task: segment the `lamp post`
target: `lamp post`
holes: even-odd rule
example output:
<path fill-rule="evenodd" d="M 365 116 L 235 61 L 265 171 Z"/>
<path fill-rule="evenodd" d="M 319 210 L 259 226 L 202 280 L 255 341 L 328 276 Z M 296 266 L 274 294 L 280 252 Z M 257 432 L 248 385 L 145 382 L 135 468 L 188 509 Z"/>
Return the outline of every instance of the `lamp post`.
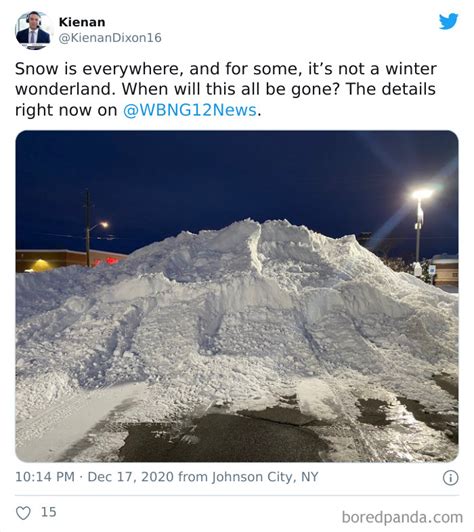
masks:
<path fill-rule="evenodd" d="M 90 215 L 91 207 L 90 194 L 89 190 L 86 190 L 86 197 L 84 206 L 85 210 L 85 230 L 86 252 L 86 264 L 89 269 L 91 267 L 90 254 L 90 234 L 96 227 L 101 226 L 106 229 L 109 225 L 107 221 L 100 222 L 91 227 L 90 224 Z"/>
<path fill-rule="evenodd" d="M 422 200 L 430 198 L 433 192 L 432 190 L 428 189 L 421 189 L 413 192 L 412 197 L 417 200 L 417 217 L 415 225 L 416 235 L 416 246 L 415 269 L 415 275 L 419 277 L 421 274 L 421 267 L 419 263 L 420 257 L 420 235 L 424 220 L 424 214 L 421 205 Z"/>

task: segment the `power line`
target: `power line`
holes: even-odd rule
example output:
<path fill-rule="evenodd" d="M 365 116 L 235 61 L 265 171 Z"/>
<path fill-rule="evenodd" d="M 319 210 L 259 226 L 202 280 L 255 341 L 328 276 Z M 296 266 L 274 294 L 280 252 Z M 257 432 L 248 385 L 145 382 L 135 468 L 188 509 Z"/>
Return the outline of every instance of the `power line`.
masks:
<path fill-rule="evenodd" d="M 122 240 L 141 241 L 145 240 L 147 241 L 150 239 L 145 238 L 139 239 L 141 238 L 123 237 L 112 235 L 108 235 L 106 236 L 91 236 L 90 239 L 103 240 Z M 80 235 L 61 234 L 55 233 L 33 232 L 28 233 L 32 235 L 51 236 L 64 238 L 68 238 L 84 240 L 86 236 Z M 19 239 L 20 237 L 18 234 L 17 236 Z"/>

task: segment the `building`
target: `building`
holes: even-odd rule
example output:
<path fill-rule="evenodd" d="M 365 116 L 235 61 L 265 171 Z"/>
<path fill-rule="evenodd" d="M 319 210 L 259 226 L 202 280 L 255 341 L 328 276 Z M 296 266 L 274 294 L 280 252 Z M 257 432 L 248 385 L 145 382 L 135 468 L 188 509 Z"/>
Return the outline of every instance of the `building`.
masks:
<path fill-rule="evenodd" d="M 458 287 L 458 278 L 459 260 L 458 255 L 439 254 L 433 257 L 430 262 L 432 265 L 436 266 L 436 272 L 434 278 L 434 285 L 441 287 L 444 286 L 449 286 Z"/>
<path fill-rule="evenodd" d="M 16 250 L 16 273 L 27 272 L 38 272 L 66 266 L 77 265 L 86 266 L 86 252 L 67 250 L 49 250 L 45 249 L 35 250 L 30 249 L 24 250 Z M 94 250 L 90 250 L 91 265 L 95 266 L 102 263 L 114 264 L 124 259 L 128 255 L 117 253 Z"/>

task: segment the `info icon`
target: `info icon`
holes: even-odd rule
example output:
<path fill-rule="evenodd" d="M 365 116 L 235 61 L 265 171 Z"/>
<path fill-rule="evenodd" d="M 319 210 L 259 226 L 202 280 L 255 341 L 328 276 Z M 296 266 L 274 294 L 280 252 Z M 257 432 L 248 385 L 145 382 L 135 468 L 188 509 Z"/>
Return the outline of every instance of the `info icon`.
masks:
<path fill-rule="evenodd" d="M 444 483 L 449 486 L 453 486 L 456 485 L 459 479 L 459 476 L 456 471 L 452 470 L 449 470 L 444 473 L 443 478 Z"/>

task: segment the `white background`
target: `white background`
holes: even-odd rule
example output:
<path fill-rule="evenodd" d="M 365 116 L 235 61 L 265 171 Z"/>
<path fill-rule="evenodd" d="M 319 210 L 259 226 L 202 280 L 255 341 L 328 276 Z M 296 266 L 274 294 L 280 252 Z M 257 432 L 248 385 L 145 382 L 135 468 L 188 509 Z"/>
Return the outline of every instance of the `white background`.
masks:
<path fill-rule="evenodd" d="M 464 526 L 424 528 L 432 530 L 472 530 L 473 467 L 472 450 L 474 442 L 472 424 L 473 384 L 472 277 L 468 268 L 474 263 L 470 215 L 473 194 L 472 71 L 468 50 L 472 50 L 473 10 L 467 0 L 330 1 L 294 2 L 242 0 L 238 3 L 181 1 L 157 3 L 141 0 L 117 5 L 84 0 L 74 3 L 46 1 L 39 5 L 21 1 L 5 5 L 2 15 L 1 162 L 0 226 L 2 230 L 0 273 L 2 353 L 0 359 L 1 426 L 0 479 L 0 532 L 22 530 L 98 530 L 103 526 L 116 530 L 147 529 L 250 530 L 343 530 L 340 512 L 415 511 L 465 512 Z M 314 464 L 302 465 L 276 464 L 169 466 L 129 464 L 99 465 L 27 465 L 16 459 L 14 448 L 14 309 L 15 137 L 22 130 L 71 129 L 203 129 L 408 130 L 451 130 L 459 137 L 460 175 L 461 332 L 460 337 L 460 453 L 452 464 Z M 437 96 L 423 97 L 333 97 L 293 100 L 289 97 L 242 101 L 231 99 L 228 104 L 257 104 L 262 114 L 260 118 L 180 119 L 73 118 L 29 119 L 15 117 L 15 106 L 23 102 L 48 104 L 45 98 L 16 99 L 14 85 L 20 81 L 14 74 L 16 61 L 32 64 L 58 63 L 101 64 L 150 62 L 155 63 L 200 64 L 230 61 L 243 64 L 266 63 L 306 65 L 308 61 L 354 64 L 415 63 L 437 64 Z M 319 471 L 319 482 L 312 488 L 273 486 L 225 486 L 218 492 L 197 487 L 177 488 L 147 486 L 131 489 L 112 485 L 62 487 L 52 484 L 16 485 L 14 471 L 109 471 L 143 469 L 262 471 Z M 46 49 L 34 52 L 25 50 L 16 42 L 14 32 L 16 17 L 32 9 L 47 13 L 59 35 L 58 17 L 105 18 L 107 27 L 100 32 L 162 33 L 163 43 L 138 45 L 114 44 L 53 44 Z M 458 24 L 452 31 L 440 31 L 438 15 L 459 12 Z M 448 469 L 455 469 L 461 477 L 455 487 L 444 486 L 441 475 Z M 31 505 L 34 515 L 23 523 L 15 515 L 16 506 Z M 53 520 L 39 518 L 40 506 L 57 506 L 58 517 Z M 125 103 L 154 100 L 150 98 L 115 97 L 112 103 L 120 109 Z M 374 526 L 354 526 L 355 530 L 391 530 Z M 149 496 L 125 498 L 108 495 L 132 493 Z M 62 29 L 94 34 L 92 29 Z M 57 77 L 68 83 L 85 79 Z M 75 493 L 83 496 L 79 498 L 54 496 Z M 423 529 L 404 525 L 403 531 Z M 95 492 L 108 496 L 92 498 Z M 412 82 L 426 81 L 423 75 Z M 85 98 L 74 103 L 88 103 Z"/>

